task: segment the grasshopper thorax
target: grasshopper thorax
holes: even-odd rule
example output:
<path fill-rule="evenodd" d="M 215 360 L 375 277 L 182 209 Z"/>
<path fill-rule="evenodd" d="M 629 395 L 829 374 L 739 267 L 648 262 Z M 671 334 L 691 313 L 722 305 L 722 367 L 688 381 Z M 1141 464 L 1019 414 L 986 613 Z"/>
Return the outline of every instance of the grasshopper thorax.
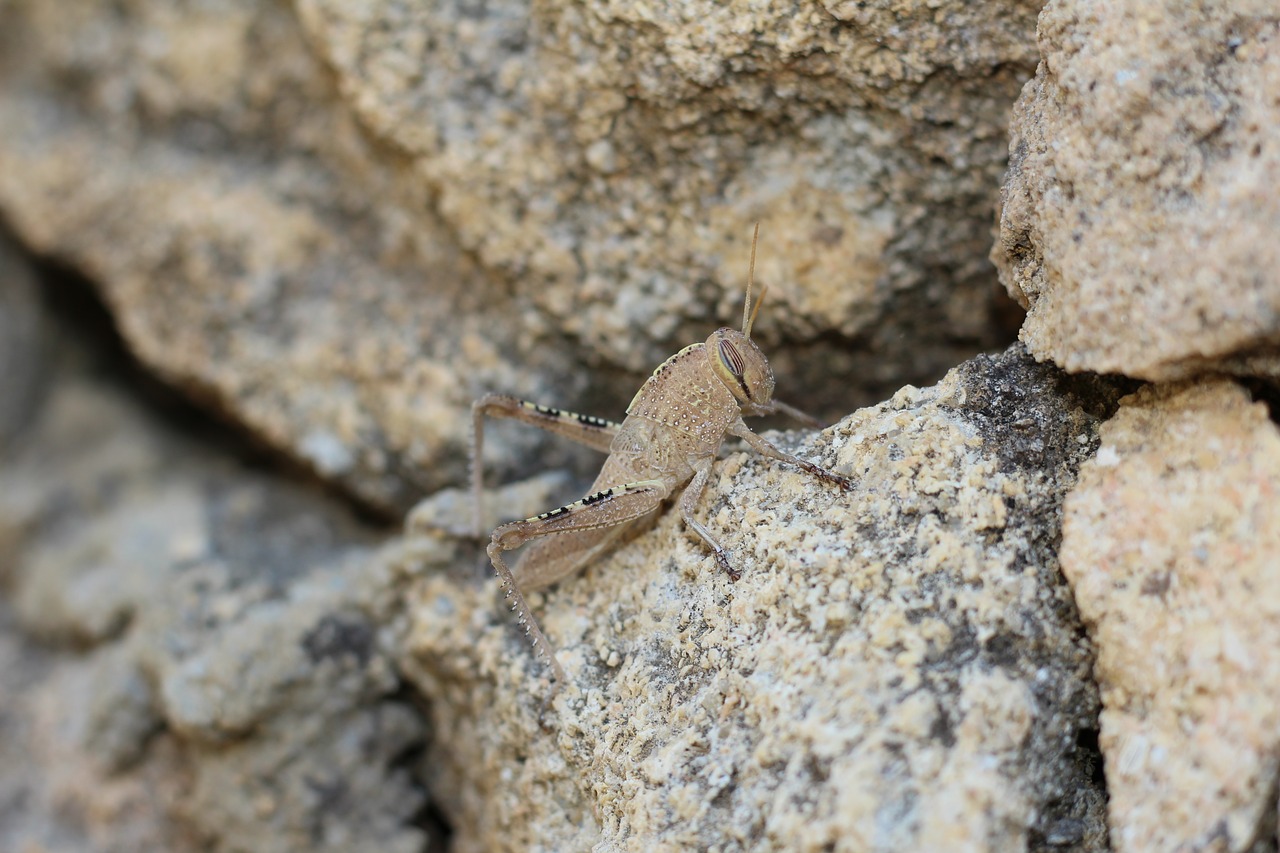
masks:
<path fill-rule="evenodd" d="M 756 344 L 743 332 L 729 328 L 720 328 L 707 339 L 706 346 L 710 363 L 716 375 L 741 405 L 767 406 L 771 403 L 775 380 L 766 358 Z"/>

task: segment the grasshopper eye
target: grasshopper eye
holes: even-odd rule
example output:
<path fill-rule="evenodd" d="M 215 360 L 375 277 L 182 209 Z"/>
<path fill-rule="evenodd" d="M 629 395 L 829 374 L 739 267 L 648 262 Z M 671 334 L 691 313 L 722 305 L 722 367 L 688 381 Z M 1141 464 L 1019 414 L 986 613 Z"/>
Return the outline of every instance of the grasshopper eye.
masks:
<path fill-rule="evenodd" d="M 745 367 L 745 363 L 741 353 L 729 340 L 721 339 L 718 344 L 718 351 L 721 362 L 735 377 L 742 377 Z"/>
<path fill-rule="evenodd" d="M 754 342 L 737 330 L 721 328 L 706 341 L 706 358 L 708 364 L 723 384 L 740 403 L 767 404 L 771 398 L 773 386 L 773 377 L 766 360 Z"/>

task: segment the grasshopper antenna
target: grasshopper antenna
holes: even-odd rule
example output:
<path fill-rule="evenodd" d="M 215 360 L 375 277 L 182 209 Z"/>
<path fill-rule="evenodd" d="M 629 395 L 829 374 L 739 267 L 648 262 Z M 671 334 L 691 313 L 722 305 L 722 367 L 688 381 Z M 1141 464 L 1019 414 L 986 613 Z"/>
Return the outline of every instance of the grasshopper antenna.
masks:
<path fill-rule="evenodd" d="M 758 221 L 754 229 L 750 257 L 746 294 L 743 315 L 743 334 L 749 339 L 752 327 L 767 288 L 763 288 L 753 308 L 751 300 L 759 227 Z"/>
<path fill-rule="evenodd" d="M 744 333 L 749 339 L 755 320 L 768 289 L 767 284 L 762 287 L 751 312 L 750 317 L 745 326 Z"/>

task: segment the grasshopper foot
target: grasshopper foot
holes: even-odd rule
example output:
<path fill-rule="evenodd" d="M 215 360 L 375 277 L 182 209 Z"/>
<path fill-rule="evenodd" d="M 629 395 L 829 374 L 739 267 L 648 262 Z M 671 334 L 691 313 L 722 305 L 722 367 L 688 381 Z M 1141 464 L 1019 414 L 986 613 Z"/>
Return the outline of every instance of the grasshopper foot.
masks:
<path fill-rule="evenodd" d="M 851 480 L 841 476 L 833 474 L 829 474 L 828 477 L 829 481 L 834 483 L 843 491 L 848 492 L 853 491 L 855 487 L 855 483 Z"/>
<path fill-rule="evenodd" d="M 741 577 L 741 572 L 733 567 L 726 554 L 722 549 L 717 549 L 714 553 L 717 562 L 719 566 L 729 577 L 732 582 L 738 581 Z"/>
<path fill-rule="evenodd" d="M 815 464 L 805 460 L 795 459 L 800 467 L 819 479 L 837 486 L 843 491 L 848 492 L 854 490 L 856 484 L 852 480 Z"/>

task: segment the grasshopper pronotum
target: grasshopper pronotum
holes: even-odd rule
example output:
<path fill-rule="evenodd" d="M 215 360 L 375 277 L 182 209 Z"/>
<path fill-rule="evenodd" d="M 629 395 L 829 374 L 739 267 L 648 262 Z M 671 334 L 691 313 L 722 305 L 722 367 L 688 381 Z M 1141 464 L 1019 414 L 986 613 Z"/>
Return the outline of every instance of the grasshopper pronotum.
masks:
<path fill-rule="evenodd" d="M 781 450 L 748 429 L 742 416 L 782 413 L 817 425 L 800 411 L 772 398 L 775 382 L 770 366 L 749 335 L 764 292 L 752 308 L 751 295 L 758 225 L 752 243 L 742 331 L 721 327 L 704 342 L 687 346 L 658 367 L 633 398 L 622 424 L 534 404 L 506 395 L 489 394 L 474 403 L 472 471 L 475 527 L 481 536 L 483 423 L 485 415 L 517 419 L 610 454 L 586 498 L 521 521 L 504 524 L 494 530 L 487 551 L 527 632 L 552 669 L 559 687 L 567 677 L 522 596 L 521 589 L 540 589 L 578 571 L 615 544 L 627 532 L 648 523 L 678 491 L 682 520 L 710 547 L 719 566 L 735 581 L 740 577 L 722 547 L 693 515 L 726 434 L 739 437 L 759 453 L 795 465 L 848 491 L 853 482 Z M 512 571 L 502 554 L 531 542 Z"/>

